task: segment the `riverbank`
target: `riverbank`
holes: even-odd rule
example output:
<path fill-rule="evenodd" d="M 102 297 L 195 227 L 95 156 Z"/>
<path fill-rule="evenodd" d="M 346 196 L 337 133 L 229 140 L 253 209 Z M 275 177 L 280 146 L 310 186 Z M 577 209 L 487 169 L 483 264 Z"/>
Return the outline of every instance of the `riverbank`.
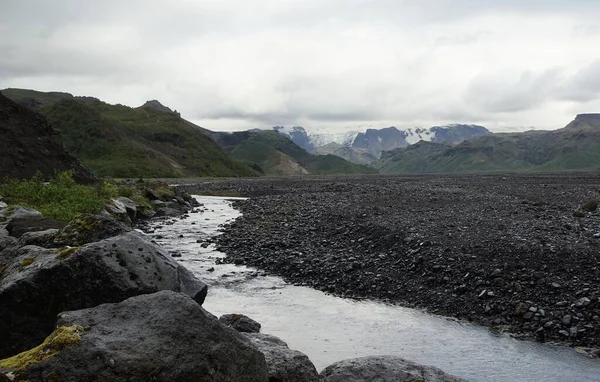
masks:
<path fill-rule="evenodd" d="M 250 195 L 251 199 L 236 204 L 244 216 L 228 226 L 217 241 L 220 250 L 227 253 L 226 262 L 251 265 L 278 275 L 295 284 L 308 286 L 343 297 L 375 299 L 426 309 L 430 312 L 468 320 L 522 337 L 589 348 L 592 353 L 600 346 L 600 307 L 598 302 L 600 274 L 596 257 L 600 248 L 600 215 L 581 206 L 589 201 L 599 199 L 599 178 L 587 175 L 567 176 L 538 176 L 389 177 L 286 178 L 282 179 L 230 180 L 205 184 L 212 189 Z"/>

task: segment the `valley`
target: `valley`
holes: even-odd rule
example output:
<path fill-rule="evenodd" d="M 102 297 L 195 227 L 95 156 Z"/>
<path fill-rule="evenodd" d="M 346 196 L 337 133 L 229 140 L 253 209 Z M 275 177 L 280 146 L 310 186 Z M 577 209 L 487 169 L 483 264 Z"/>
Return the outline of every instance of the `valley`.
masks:
<path fill-rule="evenodd" d="M 244 215 L 226 227 L 224 233 L 216 239 L 217 248 L 227 254 L 226 262 L 249 265 L 283 277 L 291 283 L 312 287 L 341 297 L 382 300 L 406 306 L 425 308 L 429 312 L 468 320 L 522 337 L 543 341 L 567 343 L 597 352 L 600 347 L 600 272 L 597 256 L 600 245 L 600 216 L 595 202 L 600 198 L 600 182 L 596 174 L 575 175 L 423 176 L 415 177 L 371 176 L 226 180 L 187 186 L 191 190 L 202 192 L 220 190 L 250 196 L 248 200 L 235 203 Z"/>

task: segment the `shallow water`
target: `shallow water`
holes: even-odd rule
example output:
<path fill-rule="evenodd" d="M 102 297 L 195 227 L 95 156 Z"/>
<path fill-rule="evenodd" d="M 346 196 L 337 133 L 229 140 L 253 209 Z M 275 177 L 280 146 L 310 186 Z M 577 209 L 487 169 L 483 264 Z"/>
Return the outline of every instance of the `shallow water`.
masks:
<path fill-rule="evenodd" d="M 349 300 L 331 296 L 309 288 L 290 285 L 278 277 L 266 276 L 252 268 L 227 264 L 215 265 L 215 259 L 226 256 L 214 250 L 214 245 L 203 249 L 198 241 L 218 234 L 221 225 L 236 218 L 240 213 L 231 206 L 231 198 L 209 197 L 196 197 L 207 209 L 201 213 L 194 213 L 185 219 L 177 219 L 171 226 L 160 222 L 151 237 L 170 251 L 182 255 L 177 259 L 209 285 L 209 294 L 203 307 L 218 316 L 227 313 L 242 313 L 262 323 L 262 332 L 275 335 L 287 342 L 290 347 L 307 354 L 319 370 L 336 361 L 354 357 L 372 355 L 395 355 L 420 363 L 434 366 L 470 381 L 600 381 L 600 361 L 579 354 L 570 348 L 516 340 L 504 335 L 495 334 L 484 328 L 416 310 L 375 302 Z"/>

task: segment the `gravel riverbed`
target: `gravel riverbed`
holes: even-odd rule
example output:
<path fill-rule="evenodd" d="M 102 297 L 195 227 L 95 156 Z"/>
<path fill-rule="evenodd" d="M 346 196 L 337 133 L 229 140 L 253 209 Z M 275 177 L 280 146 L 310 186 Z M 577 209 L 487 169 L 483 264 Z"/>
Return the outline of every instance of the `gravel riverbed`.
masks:
<path fill-rule="evenodd" d="M 216 240 L 219 249 L 227 254 L 226 262 L 250 265 L 282 277 L 291 283 L 308 286 L 343 297 L 382 300 L 474 322 L 521 337 L 588 348 L 594 354 L 600 346 L 600 214 L 589 201 L 600 199 L 600 176 L 593 174 L 571 175 L 534 175 L 389 177 L 385 176 L 285 178 L 225 180 L 201 183 L 188 187 L 203 192 L 245 195 L 251 198 L 235 203 L 244 215 L 227 226 Z"/>

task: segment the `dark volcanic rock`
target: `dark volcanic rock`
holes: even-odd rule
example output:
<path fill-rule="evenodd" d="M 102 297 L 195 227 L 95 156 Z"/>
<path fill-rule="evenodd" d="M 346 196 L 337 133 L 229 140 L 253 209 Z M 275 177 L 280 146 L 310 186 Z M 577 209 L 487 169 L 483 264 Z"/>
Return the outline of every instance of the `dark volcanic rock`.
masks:
<path fill-rule="evenodd" d="M 42 381 L 52 380 L 69 381 L 215 381 L 268 381 L 267 368 L 263 355 L 240 334 L 224 326 L 187 296 L 171 292 L 164 291 L 159 293 L 131 298 L 118 304 L 106 304 L 89 309 L 60 313 L 57 326 L 81 328 L 79 342 L 68 346 L 56 355 L 26 368 L 23 372 L 17 374 L 17 380 Z"/>
<path fill-rule="evenodd" d="M 81 183 L 91 183 L 96 179 L 79 164 L 77 160 L 68 154 L 63 146 L 60 135 L 43 116 L 23 106 L 19 105 L 0 94 L 0 153 L 0 179 L 8 178 L 28 179 L 33 177 L 39 170 L 46 179 L 54 176 L 56 171 L 73 170 L 75 180 Z"/>
<path fill-rule="evenodd" d="M 398 357 L 386 356 L 372 356 L 341 361 L 333 364 L 325 368 L 320 374 L 322 381 L 329 382 L 357 382 L 370 381 L 393 382 L 412 382 L 416 381 L 439 382 L 460 382 L 461 379 L 445 373 L 437 368 L 421 365 Z"/>
<path fill-rule="evenodd" d="M 253 333 L 259 333 L 261 328 L 261 324 L 244 315 L 240 314 L 226 314 L 219 317 L 219 321 L 224 324 L 231 327 L 236 330 L 240 332 Z"/>
<path fill-rule="evenodd" d="M 298 179 L 225 180 L 204 186 L 213 189 L 234 190 L 254 198 L 236 203 L 244 215 L 225 227 L 225 232 L 216 239 L 217 247 L 227 254 L 226 262 L 253 266 L 284 277 L 288 281 L 345 297 L 378 299 L 407 306 L 423 307 L 434 313 L 452 316 L 509 331 L 518 337 L 542 338 L 538 329 L 543 328 L 545 340 L 565 342 L 577 346 L 600 348 L 600 269 L 598 265 L 600 214 L 589 212 L 575 218 L 572 211 L 580 209 L 581 201 L 598 200 L 598 176 L 575 173 L 571 175 L 506 176 L 341 177 Z M 566 315 L 578 318 L 564 325 L 560 319 Z M 527 311 L 515 307 L 521 302 L 527 305 Z"/>
<path fill-rule="evenodd" d="M 17 238 L 28 232 L 45 231 L 49 229 L 61 229 L 65 227 L 67 223 L 52 219 L 40 219 L 18 218 L 14 218 L 5 226 L 10 235 Z"/>
<path fill-rule="evenodd" d="M 133 296 L 167 290 L 182 292 L 194 298 L 201 305 L 207 293 L 207 287 L 168 255 L 166 251 L 151 243 L 135 231 L 124 234 L 80 247 L 68 247 L 49 249 L 33 246 L 6 249 L 2 254 L 3 258 L 11 259 L 0 278 L 0 358 L 17 353 L 40 343 L 53 329 L 57 314 L 62 311 L 92 307 L 102 303 L 117 302 Z"/>
<path fill-rule="evenodd" d="M 75 218 L 55 235 L 54 242 L 58 246 L 62 245 L 79 246 L 89 243 L 95 242 L 121 234 L 133 230 L 122 222 L 116 220 L 110 216 L 106 215 L 81 214 Z"/>
<path fill-rule="evenodd" d="M 285 381 L 304 382 L 319 381 L 319 375 L 315 367 L 306 355 L 298 351 L 289 349 L 288 344 L 276 337 L 271 335 L 258 333 L 244 333 L 254 346 L 264 354 L 268 368 L 269 380 L 271 382 Z"/>

